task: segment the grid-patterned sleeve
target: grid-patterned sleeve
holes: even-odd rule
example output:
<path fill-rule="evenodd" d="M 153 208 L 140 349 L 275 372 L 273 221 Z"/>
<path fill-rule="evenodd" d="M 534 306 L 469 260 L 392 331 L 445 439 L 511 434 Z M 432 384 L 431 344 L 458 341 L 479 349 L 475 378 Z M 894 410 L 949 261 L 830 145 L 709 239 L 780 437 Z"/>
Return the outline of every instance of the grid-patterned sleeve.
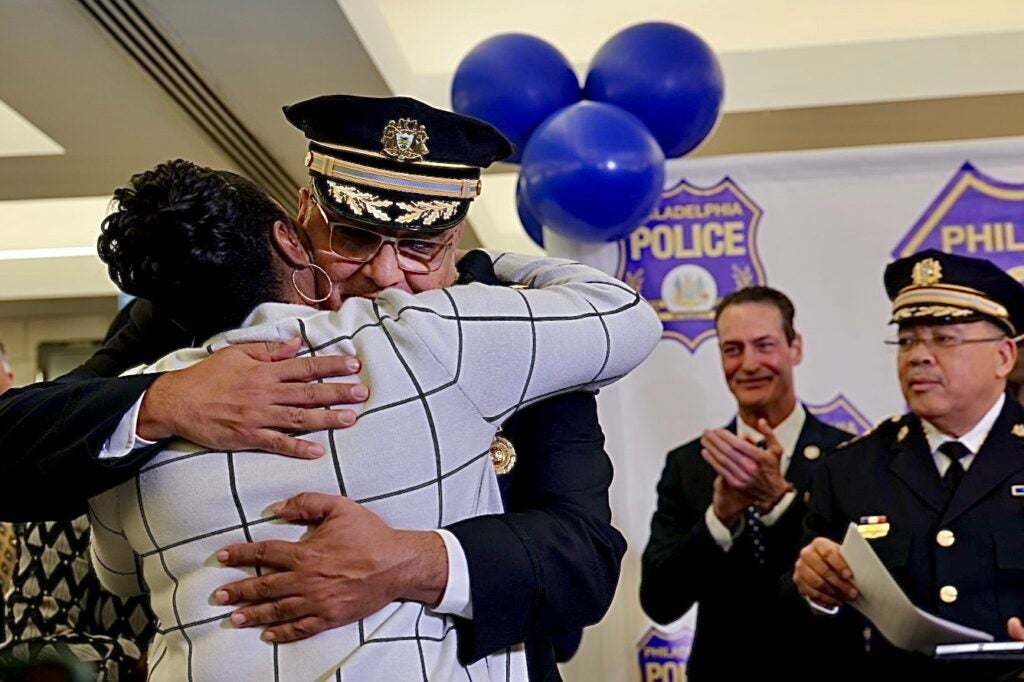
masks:
<path fill-rule="evenodd" d="M 561 259 L 531 257 L 514 254 L 491 254 L 498 278 L 527 288 L 501 287 L 472 284 L 421 293 L 409 305 L 409 296 L 383 296 L 378 300 L 379 314 L 413 331 L 457 382 L 460 388 L 488 421 L 502 421 L 521 406 L 564 391 L 594 389 L 619 379 L 640 364 L 650 354 L 661 335 L 661 325 L 656 313 L 635 291 L 618 280 L 592 268 Z"/>
<path fill-rule="evenodd" d="M 89 502 L 89 518 L 91 529 L 90 557 L 95 571 L 103 587 L 114 594 L 123 597 L 145 594 L 146 590 L 140 571 L 141 565 L 123 530 L 119 508 L 119 498 L 123 485 L 93 498 Z"/>

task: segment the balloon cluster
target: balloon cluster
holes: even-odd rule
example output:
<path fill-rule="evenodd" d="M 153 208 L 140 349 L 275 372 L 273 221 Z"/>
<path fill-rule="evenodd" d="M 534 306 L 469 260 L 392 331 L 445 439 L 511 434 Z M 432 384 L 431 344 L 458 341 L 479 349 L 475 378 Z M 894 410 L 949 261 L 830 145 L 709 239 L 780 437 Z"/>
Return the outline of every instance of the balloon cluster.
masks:
<path fill-rule="evenodd" d="M 519 217 L 531 238 L 541 245 L 543 226 L 571 239 L 591 242 L 614 241 L 627 235 L 652 211 L 660 196 L 664 180 L 664 159 L 679 157 L 694 149 L 709 135 L 718 120 L 723 92 L 722 72 L 712 50 L 695 34 L 674 24 L 657 22 L 635 25 L 616 34 L 601 47 L 594 58 L 582 90 L 567 58 L 552 45 L 531 35 L 499 34 L 477 45 L 459 63 L 452 86 L 452 103 L 455 111 L 488 121 L 508 137 L 516 150 L 509 161 L 522 164 L 516 198 Z"/>

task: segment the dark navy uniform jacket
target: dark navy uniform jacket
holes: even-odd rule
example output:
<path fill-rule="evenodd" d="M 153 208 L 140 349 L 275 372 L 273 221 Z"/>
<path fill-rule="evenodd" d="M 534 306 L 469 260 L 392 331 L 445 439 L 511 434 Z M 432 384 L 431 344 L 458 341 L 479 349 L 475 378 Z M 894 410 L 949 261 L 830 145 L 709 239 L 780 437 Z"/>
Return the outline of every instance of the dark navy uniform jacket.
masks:
<path fill-rule="evenodd" d="M 812 491 L 806 541 L 820 535 L 841 542 L 849 523 L 868 516 L 885 516 L 889 527 L 887 534 L 868 541 L 914 604 L 940 617 L 992 634 L 998 640 L 1007 640 L 1006 623 L 1010 617 L 1024 615 L 1024 497 L 1015 495 L 1011 486 L 1024 483 L 1024 408 L 1008 396 L 1005 405 L 947 507 L 943 485 L 918 417 L 911 414 L 889 420 L 864 437 L 846 444 L 833 453 L 819 470 Z M 819 619 L 822 627 L 834 628 L 835 658 L 840 669 L 857 670 L 856 678 L 899 671 L 907 679 L 981 680 L 996 677 L 1007 667 L 938 663 L 924 656 L 897 651 L 876 633 L 870 633 L 865 647 L 864 622 L 847 606 L 839 617 Z"/>
<path fill-rule="evenodd" d="M 786 658 L 788 630 L 794 629 L 789 617 L 805 618 L 810 614 L 792 607 L 785 615 L 779 609 L 780 576 L 791 573 L 802 539 L 804 517 L 807 511 L 804 496 L 815 470 L 827 457 L 817 457 L 851 437 L 848 433 L 825 424 L 808 413 L 785 476 L 797 490 L 796 498 L 774 525 L 764 528 L 765 565 L 755 562 L 749 531 L 741 534 L 727 554 L 713 539 L 705 521 L 705 513 L 712 500 L 715 471 L 701 458 L 699 438 L 669 452 L 658 490 L 658 506 L 651 523 L 651 536 L 642 558 L 641 603 L 646 613 L 658 623 L 674 622 L 699 601 L 696 634 L 687 667 L 688 680 L 720 680 L 765 679 L 774 671 L 785 671 L 784 679 L 793 679 L 792 662 Z M 809 445 L 815 447 L 813 460 L 803 455 Z M 736 432 L 735 421 L 726 428 Z"/>

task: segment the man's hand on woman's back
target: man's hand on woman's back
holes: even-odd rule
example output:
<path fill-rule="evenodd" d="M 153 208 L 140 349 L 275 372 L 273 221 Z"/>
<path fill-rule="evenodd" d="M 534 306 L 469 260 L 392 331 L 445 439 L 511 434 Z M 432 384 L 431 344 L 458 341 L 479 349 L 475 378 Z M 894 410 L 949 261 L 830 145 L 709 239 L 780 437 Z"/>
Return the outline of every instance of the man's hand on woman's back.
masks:
<path fill-rule="evenodd" d="M 261 450 L 286 456 L 309 459 L 322 456 L 323 447 L 287 434 L 352 426 L 357 414 L 349 409 L 323 409 L 333 406 L 365 402 L 369 393 L 366 386 L 356 383 L 319 383 L 320 379 L 353 375 L 359 371 L 358 359 L 347 356 L 295 357 L 301 345 L 296 339 L 286 343 L 259 343 L 235 345 L 215 352 L 207 359 L 189 368 L 164 374 L 146 391 L 139 414 L 137 436 L 152 441 L 175 436 L 218 450 Z"/>

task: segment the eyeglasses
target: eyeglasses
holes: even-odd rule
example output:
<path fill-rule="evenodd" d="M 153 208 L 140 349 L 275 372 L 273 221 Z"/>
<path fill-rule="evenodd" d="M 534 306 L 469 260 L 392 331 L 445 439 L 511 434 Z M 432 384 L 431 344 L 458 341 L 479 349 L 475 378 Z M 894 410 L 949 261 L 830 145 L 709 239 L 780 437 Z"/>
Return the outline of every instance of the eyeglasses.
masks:
<path fill-rule="evenodd" d="M 965 344 L 995 342 L 1001 341 L 1009 337 L 1003 335 L 994 337 L 976 338 L 964 338 L 950 334 L 936 334 L 928 337 L 909 335 L 883 341 L 887 345 L 897 347 L 900 353 L 909 353 L 920 343 L 931 351 L 940 350 L 949 350 Z"/>
<path fill-rule="evenodd" d="M 330 250 L 343 260 L 355 263 L 367 263 L 375 257 L 385 242 L 395 245 L 398 265 L 403 271 L 416 274 L 424 274 L 436 271 L 442 264 L 444 255 L 452 246 L 452 239 L 447 236 L 440 240 L 434 240 L 406 237 L 400 238 L 386 237 L 374 231 L 330 220 L 319 202 L 314 201 L 324 221 L 330 229 Z"/>

